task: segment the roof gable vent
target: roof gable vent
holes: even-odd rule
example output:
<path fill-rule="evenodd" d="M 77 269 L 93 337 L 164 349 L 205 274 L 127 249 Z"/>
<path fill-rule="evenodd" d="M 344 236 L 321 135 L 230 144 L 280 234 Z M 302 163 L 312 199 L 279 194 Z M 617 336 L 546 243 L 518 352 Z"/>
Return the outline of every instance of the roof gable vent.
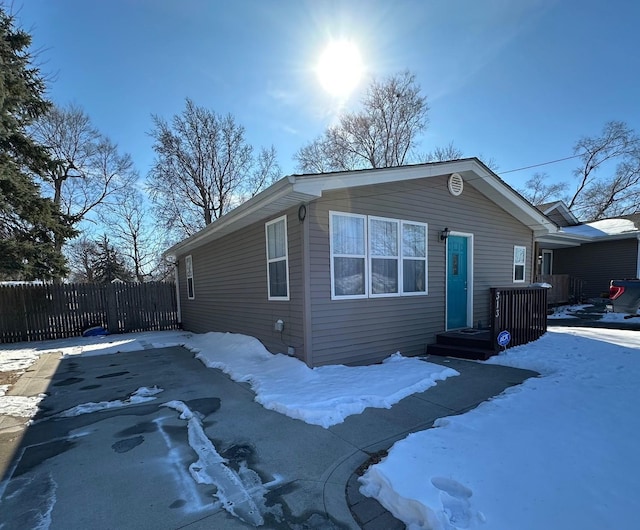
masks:
<path fill-rule="evenodd" d="M 455 196 L 458 196 L 462 194 L 464 184 L 461 175 L 457 173 L 450 174 L 448 181 L 448 188 L 450 193 Z"/>

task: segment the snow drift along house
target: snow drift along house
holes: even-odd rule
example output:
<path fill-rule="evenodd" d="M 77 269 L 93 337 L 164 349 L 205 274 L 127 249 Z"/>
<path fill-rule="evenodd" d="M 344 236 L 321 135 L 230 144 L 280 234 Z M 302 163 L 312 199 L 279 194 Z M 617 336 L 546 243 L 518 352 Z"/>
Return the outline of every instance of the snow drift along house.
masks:
<path fill-rule="evenodd" d="M 312 366 L 341 363 L 362 364 L 378 361 L 399 350 L 404 355 L 422 354 L 440 331 L 483 325 L 489 320 L 489 288 L 529 284 L 532 277 L 534 239 L 557 229 L 554 224 L 475 158 L 461 160 L 400 167 L 286 177 L 199 232 L 177 244 L 165 252 L 176 260 L 181 319 L 184 328 L 195 332 L 222 331 L 247 334 L 259 338 L 271 352 L 290 353 Z"/>

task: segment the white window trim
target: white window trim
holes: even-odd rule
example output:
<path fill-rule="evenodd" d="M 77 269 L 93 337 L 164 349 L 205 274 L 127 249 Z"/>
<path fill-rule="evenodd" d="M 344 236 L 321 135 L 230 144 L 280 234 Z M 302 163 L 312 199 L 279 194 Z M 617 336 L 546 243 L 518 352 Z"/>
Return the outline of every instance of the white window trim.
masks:
<path fill-rule="evenodd" d="M 330 276 L 331 288 L 331 300 L 342 300 L 372 298 L 384 298 L 406 296 L 428 296 L 428 283 L 429 279 L 428 258 L 429 254 L 428 241 L 428 223 L 398 219 L 336 211 L 329 211 Z M 356 217 L 363 220 L 364 231 L 365 255 L 333 254 L 334 216 Z M 365 293 L 356 295 L 335 295 L 334 257 L 363 258 L 365 263 L 364 272 L 365 276 L 364 281 Z M 398 252 L 398 257 L 372 256 L 370 248 L 370 228 L 371 220 L 391 221 L 397 224 Z M 371 259 L 382 259 L 388 259 L 393 258 L 397 259 L 398 275 L 398 292 L 372 294 Z M 425 258 L 404 257 L 403 241 L 402 239 L 404 225 L 411 225 L 424 227 L 425 233 Z M 412 261 L 425 261 L 425 290 L 404 292 L 403 263 L 405 259 Z"/>
<path fill-rule="evenodd" d="M 429 277 L 428 264 L 428 257 L 429 253 L 428 248 L 428 224 L 420 222 L 401 220 L 400 236 L 401 240 L 400 259 L 400 285 L 402 296 L 422 296 L 428 294 L 428 281 Z M 411 225 L 424 227 L 425 233 L 425 258 L 409 257 L 404 257 L 404 254 L 402 246 L 403 228 L 406 225 Z M 404 268 L 404 261 L 405 259 L 409 261 L 425 261 L 425 291 L 414 291 L 404 292 L 404 280 L 403 276 Z"/>
<path fill-rule="evenodd" d="M 331 300 L 361 299 L 369 297 L 368 284 L 368 241 L 367 216 L 365 215 L 334 211 L 329 211 L 329 235 L 330 257 Z M 364 254 L 334 254 L 333 249 L 333 220 L 334 216 L 354 217 L 363 219 L 364 235 Z M 334 257 L 360 258 L 364 259 L 364 294 L 350 295 L 335 295 Z"/>
<path fill-rule="evenodd" d="M 266 264 L 267 274 L 267 281 L 268 301 L 290 301 L 289 269 L 288 256 L 288 241 L 287 216 L 285 215 L 265 223 L 265 235 L 267 266 Z M 284 222 L 285 256 L 269 259 L 269 239 L 268 226 L 279 223 L 280 222 Z M 287 294 L 286 296 L 272 296 L 271 292 L 270 273 L 269 264 L 285 260 L 286 265 L 285 269 Z"/>
<path fill-rule="evenodd" d="M 187 255 L 185 258 L 186 287 L 187 292 L 187 296 L 189 300 L 195 300 L 195 289 L 193 269 L 193 262 L 192 255 Z M 189 295 L 189 280 L 191 280 L 192 290 L 191 296 Z"/>
<path fill-rule="evenodd" d="M 373 298 L 396 297 L 401 296 L 402 278 L 400 268 L 401 245 L 400 220 L 396 219 L 374 216 L 367 216 L 367 224 L 366 222 L 367 231 L 366 235 L 369 243 L 368 250 L 368 260 L 367 260 L 369 275 L 369 297 Z M 376 220 L 395 224 L 396 228 L 397 253 L 395 256 L 373 255 L 371 251 L 371 244 L 373 240 L 370 236 L 371 232 L 371 222 Z M 394 259 L 396 263 L 397 291 L 389 293 L 373 293 L 373 261 L 377 259 L 382 259 L 387 260 Z"/>
<path fill-rule="evenodd" d="M 527 251 L 526 246 L 520 245 L 514 245 L 513 256 L 513 283 L 524 283 L 526 279 L 526 257 Z M 518 249 L 524 249 L 524 260 L 522 263 L 516 262 L 516 254 Z M 523 266 L 523 278 L 520 280 L 516 279 L 516 266 Z"/>

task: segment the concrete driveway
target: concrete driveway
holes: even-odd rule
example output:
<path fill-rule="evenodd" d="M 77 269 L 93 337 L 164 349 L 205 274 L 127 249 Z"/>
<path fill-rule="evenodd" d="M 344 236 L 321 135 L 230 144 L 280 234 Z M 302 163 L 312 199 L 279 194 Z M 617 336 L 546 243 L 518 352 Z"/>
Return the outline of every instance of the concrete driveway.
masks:
<path fill-rule="evenodd" d="M 253 393 L 247 384 L 234 382 L 218 370 L 208 369 L 181 346 L 92 357 L 70 357 L 59 361 L 55 354 L 44 355 L 11 389 L 29 395 L 47 390 L 38 415 L 27 429 L 0 427 L 0 470 L 4 470 L 0 491 L 0 528 L 103 529 L 254 528 L 286 529 L 381 528 L 403 527 L 373 500 L 359 496 L 353 476 L 359 465 L 413 431 L 429 428 L 435 419 L 465 411 L 534 374 L 527 371 L 450 359 L 429 359 L 452 366 L 463 375 L 449 379 L 420 394 L 413 394 L 390 409 L 370 409 L 326 430 L 267 410 L 255 402 Z"/>

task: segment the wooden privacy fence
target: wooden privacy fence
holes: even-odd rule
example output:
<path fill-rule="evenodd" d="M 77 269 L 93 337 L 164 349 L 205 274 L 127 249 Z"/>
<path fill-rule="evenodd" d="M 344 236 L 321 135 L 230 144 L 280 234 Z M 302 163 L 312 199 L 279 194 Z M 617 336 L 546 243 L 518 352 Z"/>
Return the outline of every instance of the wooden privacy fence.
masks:
<path fill-rule="evenodd" d="M 535 281 L 541 283 L 547 283 L 553 286 L 547 294 L 547 302 L 551 305 L 555 305 L 573 303 L 578 303 L 582 297 L 582 281 L 567 274 L 562 274 L 544 275 L 540 274 L 535 276 Z"/>
<path fill-rule="evenodd" d="M 491 288 L 491 330 L 490 334 L 492 344 L 497 347 L 499 334 L 504 331 L 508 332 L 510 336 L 510 342 L 504 346 L 512 347 L 528 343 L 541 337 L 547 330 L 547 288 L 539 287 L 533 287 L 509 288 Z"/>
<path fill-rule="evenodd" d="M 0 286 L 0 343 L 57 339 L 81 335 L 84 330 L 96 326 L 103 326 L 111 333 L 175 329 L 178 325 L 175 284 L 165 282 L 149 282 L 145 283 L 80 284 L 56 284 Z"/>

